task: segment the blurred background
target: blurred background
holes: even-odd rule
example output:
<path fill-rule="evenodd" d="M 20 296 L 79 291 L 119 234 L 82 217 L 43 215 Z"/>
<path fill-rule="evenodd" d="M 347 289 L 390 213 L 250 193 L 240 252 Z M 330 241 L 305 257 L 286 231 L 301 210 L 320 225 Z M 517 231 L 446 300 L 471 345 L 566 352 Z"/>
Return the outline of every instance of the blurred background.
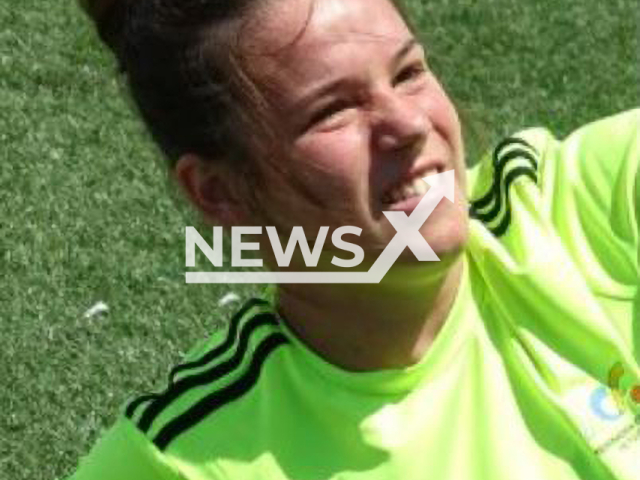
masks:
<path fill-rule="evenodd" d="M 94 33 L 73 0 L 2 0 L 0 7 L 0 413 L 0 480 L 48 480 L 66 477 L 130 396 L 163 385 L 168 370 L 192 344 L 220 326 L 243 298 L 261 293 L 262 287 L 184 284 L 184 226 L 199 224 L 171 187 L 159 155 L 131 108 L 110 56 L 101 48 Z M 468 127 L 469 163 L 505 135 L 529 126 L 546 126 L 559 137 L 592 120 L 637 106 L 640 98 L 640 11 L 636 0 L 486 0 L 407 0 L 423 33 L 432 66 L 460 108 Z"/>

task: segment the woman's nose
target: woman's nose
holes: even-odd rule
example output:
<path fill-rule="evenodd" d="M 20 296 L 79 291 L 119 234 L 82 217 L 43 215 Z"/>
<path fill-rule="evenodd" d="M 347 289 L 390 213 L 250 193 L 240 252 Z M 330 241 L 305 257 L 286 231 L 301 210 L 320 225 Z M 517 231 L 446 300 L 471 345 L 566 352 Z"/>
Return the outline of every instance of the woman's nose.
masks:
<path fill-rule="evenodd" d="M 384 151 L 390 151 L 420 148 L 427 139 L 431 126 L 426 112 L 417 104 L 415 99 L 400 96 L 395 91 L 387 94 L 379 100 L 374 116 L 373 135 L 378 148 Z"/>

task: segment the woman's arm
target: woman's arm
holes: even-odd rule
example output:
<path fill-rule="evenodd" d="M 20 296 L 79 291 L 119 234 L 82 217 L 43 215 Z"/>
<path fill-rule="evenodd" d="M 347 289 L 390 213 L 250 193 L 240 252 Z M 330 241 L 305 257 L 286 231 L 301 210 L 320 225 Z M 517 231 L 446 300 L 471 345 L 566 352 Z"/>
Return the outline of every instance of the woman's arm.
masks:
<path fill-rule="evenodd" d="M 98 442 L 89 454 L 80 461 L 79 467 L 75 474 L 67 480 L 187 480 L 152 443 L 126 417 L 122 416 L 116 423 Z"/>

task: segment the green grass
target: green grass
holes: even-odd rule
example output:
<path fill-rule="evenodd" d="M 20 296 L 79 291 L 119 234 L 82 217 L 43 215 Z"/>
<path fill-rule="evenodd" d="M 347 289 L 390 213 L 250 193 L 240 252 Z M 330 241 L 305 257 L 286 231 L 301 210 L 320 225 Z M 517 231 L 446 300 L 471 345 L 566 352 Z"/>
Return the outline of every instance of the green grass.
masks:
<path fill-rule="evenodd" d="M 158 154 L 124 99 L 110 57 L 101 50 L 92 31 L 72 1 L 24 0 L 0 3 L 0 247 L 0 463 L 0 479 L 39 480 L 60 478 L 71 472 L 79 456 L 86 452 L 129 395 L 161 384 L 170 365 L 198 339 L 217 327 L 230 311 L 217 307 L 217 299 L 230 290 L 247 297 L 260 289 L 254 287 L 196 286 L 184 285 L 184 226 L 194 224 L 193 216 L 170 195 L 165 174 L 159 166 Z M 429 43 L 433 65 L 454 97 L 479 125 L 487 145 L 502 135 L 525 126 L 546 125 L 562 136 L 584 122 L 637 105 L 640 84 L 637 5 L 634 0 L 533 1 L 425 2 L 419 15 Z M 98 301 L 106 302 L 111 310 L 105 315 L 85 320 L 82 312 Z"/>

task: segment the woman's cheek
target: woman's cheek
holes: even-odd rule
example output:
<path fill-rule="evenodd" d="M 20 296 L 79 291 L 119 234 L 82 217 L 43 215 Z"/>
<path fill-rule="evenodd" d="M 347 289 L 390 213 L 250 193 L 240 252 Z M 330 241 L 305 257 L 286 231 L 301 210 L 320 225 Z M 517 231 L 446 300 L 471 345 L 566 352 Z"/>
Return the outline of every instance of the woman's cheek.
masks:
<path fill-rule="evenodd" d="M 367 163 L 368 155 L 367 144 L 362 141 L 362 136 L 353 125 L 329 131 L 314 132 L 299 141 L 296 148 L 299 167 L 306 171 L 318 176 L 318 183 L 322 184 L 321 179 L 328 181 L 335 186 L 340 185 L 351 188 L 358 183 L 360 175 L 366 175 L 369 167 Z"/>
<path fill-rule="evenodd" d="M 441 85 L 435 82 L 435 94 L 430 103 L 431 116 L 436 127 L 444 133 L 448 141 L 457 149 L 461 148 L 461 130 L 460 121 L 455 106 Z"/>

